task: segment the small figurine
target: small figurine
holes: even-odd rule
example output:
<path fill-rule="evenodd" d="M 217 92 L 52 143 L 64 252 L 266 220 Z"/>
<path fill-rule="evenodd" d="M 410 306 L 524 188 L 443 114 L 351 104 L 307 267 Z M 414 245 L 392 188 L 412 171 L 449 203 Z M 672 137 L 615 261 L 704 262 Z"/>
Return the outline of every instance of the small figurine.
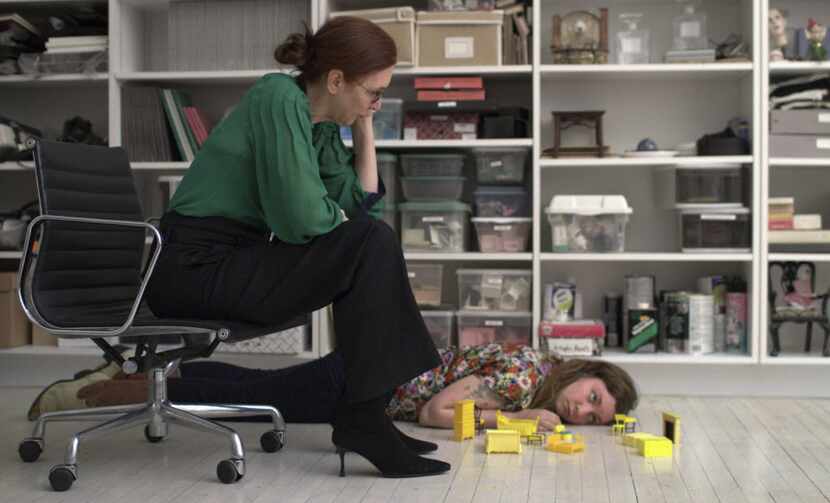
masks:
<path fill-rule="evenodd" d="M 809 43 L 809 47 L 808 56 L 810 61 L 825 61 L 827 58 L 827 49 L 822 45 L 827 35 L 827 28 L 811 18 L 808 21 L 808 25 L 805 31 L 805 36 Z"/>
<path fill-rule="evenodd" d="M 787 25 L 787 19 L 782 11 L 776 8 L 771 8 L 768 15 L 769 37 L 769 42 L 770 52 L 769 57 L 770 61 L 780 61 L 784 60 L 784 49 L 788 44 L 786 29 Z"/>
<path fill-rule="evenodd" d="M 653 139 L 649 138 L 645 138 L 638 143 L 636 150 L 639 151 L 655 151 L 659 150 L 657 143 Z"/>

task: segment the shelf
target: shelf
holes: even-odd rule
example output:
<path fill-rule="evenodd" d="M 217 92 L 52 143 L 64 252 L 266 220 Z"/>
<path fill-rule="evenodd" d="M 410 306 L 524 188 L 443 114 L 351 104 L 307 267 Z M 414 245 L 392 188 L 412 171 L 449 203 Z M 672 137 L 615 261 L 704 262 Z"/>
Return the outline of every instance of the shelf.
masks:
<path fill-rule="evenodd" d="M 532 253 L 483 253 L 477 252 L 455 253 L 437 253 L 405 252 L 405 259 L 411 261 L 532 261 Z"/>
<path fill-rule="evenodd" d="M 820 72 L 825 72 L 830 71 L 830 62 L 788 62 L 771 62 L 769 65 L 769 73 L 772 75 L 782 75 L 780 76 L 810 74 Z"/>
<path fill-rule="evenodd" d="M 525 75 L 529 77 L 532 75 L 532 65 L 509 65 L 507 66 L 470 66 L 466 67 L 462 66 L 450 67 L 409 67 L 395 68 L 394 75 L 404 77 L 408 76 L 453 75 L 467 75 L 491 77 L 508 77 Z"/>
<path fill-rule="evenodd" d="M 774 157 L 769 160 L 769 166 L 807 167 L 830 167 L 830 158 L 790 158 Z"/>
<path fill-rule="evenodd" d="M 274 73 L 288 73 L 288 71 L 275 68 L 273 69 L 249 70 L 223 71 L 180 71 L 158 72 L 120 72 L 116 74 L 116 79 L 121 83 L 138 82 L 151 82 L 199 85 L 206 85 L 227 83 L 236 84 L 251 84 L 267 74 Z"/>
<path fill-rule="evenodd" d="M 22 258 L 22 251 L 0 251 L 0 260 L 9 259 L 13 260 Z"/>
<path fill-rule="evenodd" d="M 777 230 L 773 231 L 768 231 L 768 240 L 769 244 L 830 244 L 830 230 Z"/>
<path fill-rule="evenodd" d="M 102 351 L 99 347 L 76 347 L 38 346 L 28 345 L 5 349 L 0 349 L 0 355 L 4 354 L 27 355 L 45 355 L 64 356 L 71 355 L 75 356 L 80 355 L 90 355 L 94 356 L 101 355 Z"/>
<path fill-rule="evenodd" d="M 28 171 L 33 170 L 35 164 L 31 161 L 22 161 L 20 162 L 10 161 L 8 162 L 0 162 L 0 171 Z"/>
<path fill-rule="evenodd" d="M 539 163 L 541 167 L 597 167 L 620 166 L 691 166 L 718 163 L 751 164 L 754 158 L 750 155 L 744 156 L 705 156 L 683 157 L 639 158 L 612 157 L 598 158 L 541 158 Z"/>
<path fill-rule="evenodd" d="M 398 149 L 421 148 L 467 148 L 490 147 L 532 147 L 533 143 L 533 139 L 478 139 L 474 140 L 378 140 L 374 143 L 377 149 Z M 352 147 L 352 141 L 343 141 L 347 147 Z"/>
<path fill-rule="evenodd" d="M 568 262 L 675 262 L 751 262 L 754 256 L 750 253 L 647 253 L 554 253 L 546 252 L 541 254 L 541 261 L 546 262 L 555 262 L 559 261 Z"/>
<path fill-rule="evenodd" d="M 540 70 L 543 80 L 577 80 L 586 78 L 618 81 L 622 79 L 629 80 L 714 80 L 718 79 L 735 80 L 752 75 L 753 65 L 750 61 L 740 63 L 658 64 L 620 65 L 616 64 L 594 65 L 541 65 Z"/>
<path fill-rule="evenodd" d="M 156 170 L 160 171 L 167 170 L 188 170 L 190 163 L 186 162 L 131 162 L 130 165 L 133 170 L 144 171 L 151 171 Z"/>
<path fill-rule="evenodd" d="M 665 353 L 627 353 L 620 349 L 616 348 L 612 349 L 606 349 L 601 357 L 596 357 L 592 359 L 599 359 L 619 364 L 694 364 L 720 365 L 755 364 L 756 360 L 750 355 L 718 353 L 698 356 L 687 354 Z"/>
<path fill-rule="evenodd" d="M 819 253 L 771 253 L 767 256 L 769 261 L 791 261 L 826 262 L 830 262 L 830 253 L 823 254 Z"/>
<path fill-rule="evenodd" d="M 781 353 L 776 357 L 767 356 L 763 360 L 763 365 L 792 365 L 796 366 L 817 365 L 830 365 L 830 357 L 823 357 L 820 348 L 814 348 L 811 353 Z"/>
<path fill-rule="evenodd" d="M 10 75 L 0 76 L 0 86 L 20 86 L 41 85 L 47 86 L 52 85 L 80 85 L 90 83 L 90 82 L 103 85 L 108 82 L 108 73 L 95 73 L 93 74 L 55 74 L 33 75 Z"/>

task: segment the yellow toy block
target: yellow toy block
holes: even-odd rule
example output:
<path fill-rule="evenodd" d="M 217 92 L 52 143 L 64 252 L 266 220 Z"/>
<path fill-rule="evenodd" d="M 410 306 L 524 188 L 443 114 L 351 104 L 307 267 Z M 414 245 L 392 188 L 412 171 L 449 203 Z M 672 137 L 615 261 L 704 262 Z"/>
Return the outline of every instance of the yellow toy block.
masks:
<path fill-rule="evenodd" d="M 681 433 L 680 424 L 680 416 L 669 412 L 662 412 L 663 428 L 663 435 L 676 445 L 680 444 Z"/>
<path fill-rule="evenodd" d="M 625 433 L 633 433 L 636 431 L 637 423 L 637 419 L 633 417 L 627 416 L 624 420 L 624 429 Z"/>
<path fill-rule="evenodd" d="M 539 418 L 531 419 L 510 419 L 501 414 L 501 410 L 496 412 L 497 428 L 500 430 L 513 430 L 519 432 L 520 436 L 525 437 L 529 435 L 537 433 L 538 430 Z"/>
<path fill-rule="evenodd" d="M 543 445 L 545 440 L 545 434 L 535 433 L 526 437 L 526 443 L 529 445 L 534 444 L 539 445 Z"/>
<path fill-rule="evenodd" d="M 585 446 L 583 436 L 578 434 L 573 434 L 569 432 L 563 433 L 555 433 L 548 436 L 548 440 L 545 448 L 550 451 L 566 454 L 572 454 L 578 452 L 584 451 Z M 569 437 L 570 439 L 566 441 L 565 437 Z"/>
<path fill-rule="evenodd" d="M 622 424 L 615 424 L 613 425 L 612 426 L 612 434 L 616 436 L 617 435 L 623 435 L 624 433 L 624 425 Z"/>
<path fill-rule="evenodd" d="M 637 448 L 639 449 L 640 442 L 645 439 L 659 438 L 649 433 L 631 433 L 623 436 L 623 443 L 625 446 Z"/>
<path fill-rule="evenodd" d="M 462 400 L 455 403 L 453 424 L 454 438 L 457 442 L 462 440 L 475 438 L 474 400 Z"/>
<path fill-rule="evenodd" d="M 624 425 L 624 421 L 627 416 L 624 414 L 614 414 L 614 424 L 617 425 Z"/>
<path fill-rule="evenodd" d="M 501 429 L 497 430 L 487 429 L 486 434 L 485 451 L 487 454 L 494 453 L 521 453 L 522 449 L 520 441 L 521 437 L 518 431 L 512 430 L 505 430 Z"/>
<path fill-rule="evenodd" d="M 673 444 L 667 437 L 657 437 L 655 438 L 644 439 L 641 444 L 641 448 L 639 450 L 640 454 L 647 458 L 672 457 L 673 453 Z"/>

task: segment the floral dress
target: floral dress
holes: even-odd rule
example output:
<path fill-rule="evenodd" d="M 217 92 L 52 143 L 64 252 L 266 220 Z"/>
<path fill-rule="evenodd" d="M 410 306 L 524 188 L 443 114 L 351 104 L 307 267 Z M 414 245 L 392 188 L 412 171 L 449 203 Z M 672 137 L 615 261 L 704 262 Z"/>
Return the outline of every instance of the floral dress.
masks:
<path fill-rule="evenodd" d="M 531 402 L 537 389 L 541 386 L 552 365 L 539 351 L 527 346 L 504 346 L 494 343 L 488 345 L 440 350 L 442 362 L 441 366 L 426 372 L 397 388 L 387 408 L 387 413 L 396 420 L 417 421 L 420 410 L 428 401 L 454 382 L 471 375 L 479 376 L 487 386 L 506 402 L 504 409 L 510 411 L 527 408 Z"/>

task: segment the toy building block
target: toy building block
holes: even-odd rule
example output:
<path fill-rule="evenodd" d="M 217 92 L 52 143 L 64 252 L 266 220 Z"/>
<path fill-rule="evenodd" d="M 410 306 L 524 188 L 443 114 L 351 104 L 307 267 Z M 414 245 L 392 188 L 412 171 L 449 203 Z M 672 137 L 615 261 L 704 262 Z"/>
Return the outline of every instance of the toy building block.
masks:
<path fill-rule="evenodd" d="M 526 443 L 529 445 L 543 445 L 545 440 L 545 435 L 540 433 L 534 433 L 526 436 Z"/>
<path fill-rule="evenodd" d="M 522 449 L 520 441 L 521 437 L 518 431 L 501 429 L 497 430 L 487 429 L 486 432 L 485 451 L 487 454 L 494 453 L 521 453 Z"/>
<path fill-rule="evenodd" d="M 553 452 L 568 454 L 584 451 L 584 439 L 582 435 L 574 434 L 564 429 L 561 425 L 557 425 L 554 434 L 549 435 L 547 440 L 546 449 Z"/>
<path fill-rule="evenodd" d="M 615 424 L 613 425 L 612 426 L 612 434 L 616 436 L 619 435 L 623 435 L 624 433 L 624 425 L 622 424 Z"/>
<path fill-rule="evenodd" d="M 635 432 L 637 427 L 637 419 L 633 417 L 627 416 L 624 420 L 624 430 L 626 434 Z"/>
<path fill-rule="evenodd" d="M 673 453 L 673 444 L 667 437 L 657 437 L 653 438 L 643 439 L 639 451 L 641 455 L 647 458 L 672 457 Z"/>
<path fill-rule="evenodd" d="M 623 443 L 625 446 L 637 448 L 639 451 L 640 444 L 643 440 L 648 439 L 659 438 L 654 435 L 647 433 L 638 432 L 634 433 L 627 434 L 623 436 Z"/>
<path fill-rule="evenodd" d="M 501 414 L 501 410 L 496 412 L 497 426 L 498 430 L 511 430 L 518 431 L 521 436 L 524 437 L 538 432 L 539 418 L 531 419 L 510 419 Z"/>
<path fill-rule="evenodd" d="M 680 427 L 680 416 L 669 412 L 662 412 L 663 428 L 663 435 L 675 445 L 680 445 L 681 430 Z"/>
<path fill-rule="evenodd" d="M 462 441 L 466 439 L 472 439 L 475 435 L 474 400 L 462 400 L 455 403 L 453 424 L 454 438 L 457 441 Z"/>

